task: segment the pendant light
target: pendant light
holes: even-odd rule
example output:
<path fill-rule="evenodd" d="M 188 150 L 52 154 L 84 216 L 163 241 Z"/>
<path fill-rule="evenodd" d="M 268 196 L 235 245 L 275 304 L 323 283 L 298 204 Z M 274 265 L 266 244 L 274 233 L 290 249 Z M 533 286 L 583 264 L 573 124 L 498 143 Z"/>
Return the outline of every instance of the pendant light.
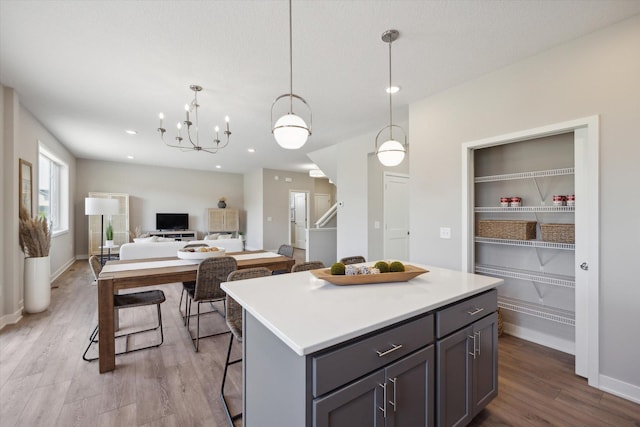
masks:
<path fill-rule="evenodd" d="M 404 159 L 406 151 L 406 134 L 401 127 L 393 124 L 392 115 L 392 91 L 389 89 L 389 125 L 381 129 L 378 133 L 375 140 L 376 148 L 376 154 L 380 162 L 385 166 L 391 167 L 399 165 Z M 388 88 L 392 88 L 391 69 L 391 48 L 392 42 L 398 39 L 400 33 L 396 30 L 393 29 L 385 31 L 382 35 L 382 41 L 389 44 L 389 83 Z M 393 132 L 394 128 L 399 129 L 404 136 L 404 143 L 397 141 L 394 137 Z M 389 129 L 389 137 L 386 141 L 379 145 L 379 140 L 382 132 Z"/>
<path fill-rule="evenodd" d="M 289 0 L 289 26 L 290 80 L 290 89 L 289 93 L 281 95 L 273 101 L 271 109 L 271 116 L 272 132 L 277 142 L 282 148 L 289 149 L 299 149 L 304 145 L 311 134 L 312 117 L 310 108 L 306 101 L 301 97 L 293 93 L 292 50 L 292 13 L 291 0 Z M 273 119 L 274 107 L 281 99 L 288 99 L 288 112 L 281 117 L 274 123 Z M 303 118 L 293 112 L 293 105 L 295 99 L 305 106 L 308 111 L 309 117 L 309 124 L 308 126 Z"/>

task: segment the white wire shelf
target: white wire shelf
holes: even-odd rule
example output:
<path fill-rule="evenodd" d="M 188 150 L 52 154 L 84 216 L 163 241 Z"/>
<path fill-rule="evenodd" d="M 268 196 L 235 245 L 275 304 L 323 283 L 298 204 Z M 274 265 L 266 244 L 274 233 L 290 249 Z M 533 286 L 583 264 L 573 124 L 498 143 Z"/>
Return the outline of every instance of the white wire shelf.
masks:
<path fill-rule="evenodd" d="M 477 213 L 498 213 L 502 212 L 507 213 L 535 212 L 575 212 L 575 206 L 524 206 L 520 207 L 475 207 L 474 210 Z"/>
<path fill-rule="evenodd" d="M 536 317 L 547 320 L 571 326 L 575 326 L 575 313 L 568 311 L 540 305 L 527 302 L 513 298 L 499 297 L 498 302 L 498 306 L 503 309 Z"/>
<path fill-rule="evenodd" d="M 571 175 L 575 173 L 574 168 L 562 168 L 558 169 L 539 171 L 535 171 L 507 174 L 488 176 L 475 177 L 475 183 L 490 182 L 510 180 L 523 179 L 564 175 Z"/>
<path fill-rule="evenodd" d="M 574 289 L 575 287 L 575 278 L 568 276 L 538 272 L 488 265 L 477 264 L 475 267 L 475 272 L 478 273 L 492 276 L 530 281 L 543 284 Z"/>
<path fill-rule="evenodd" d="M 550 242 L 539 240 L 523 240 L 503 239 L 480 237 L 475 237 L 475 242 L 480 243 L 500 245 L 528 247 L 549 249 L 570 250 L 575 250 L 575 244 L 563 243 Z"/>

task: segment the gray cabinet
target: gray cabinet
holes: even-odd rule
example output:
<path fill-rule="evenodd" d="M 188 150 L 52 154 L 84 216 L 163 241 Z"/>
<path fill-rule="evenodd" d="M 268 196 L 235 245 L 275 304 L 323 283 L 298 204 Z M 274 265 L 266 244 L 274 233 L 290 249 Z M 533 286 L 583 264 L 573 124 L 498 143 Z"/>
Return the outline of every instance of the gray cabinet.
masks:
<path fill-rule="evenodd" d="M 486 314 L 484 317 L 470 324 L 466 323 L 462 328 L 438 340 L 436 344 L 437 376 L 437 426 L 466 426 L 497 394 L 498 389 L 497 380 L 497 315 L 495 308 L 491 311 L 473 304 L 471 310 L 468 303 L 460 303 L 465 305 L 456 304 L 453 309 L 459 312 L 458 307 L 468 314 L 476 312 Z M 489 294 L 493 300 L 492 306 L 496 304 L 496 292 L 492 291 L 483 297 L 475 298 L 469 301 L 485 303 Z M 448 328 L 438 326 L 438 329 L 447 330 Z"/>
<path fill-rule="evenodd" d="M 326 396 L 313 400 L 313 427 L 355 427 L 434 426 L 433 400 L 434 384 L 434 346 L 430 345 L 385 367 Z"/>

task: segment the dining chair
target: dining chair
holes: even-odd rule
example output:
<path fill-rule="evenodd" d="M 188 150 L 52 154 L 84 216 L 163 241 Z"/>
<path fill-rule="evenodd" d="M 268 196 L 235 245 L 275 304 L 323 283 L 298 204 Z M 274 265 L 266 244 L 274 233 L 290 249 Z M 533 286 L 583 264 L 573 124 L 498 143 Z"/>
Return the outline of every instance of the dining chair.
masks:
<path fill-rule="evenodd" d="M 186 294 L 188 289 L 193 289 L 195 286 L 195 281 L 189 281 L 185 282 L 182 282 L 183 286 L 179 303 L 179 311 L 183 319 L 184 324 L 186 324 L 186 300 L 185 303 L 185 315 L 182 314 L 182 308 L 181 308 L 184 295 Z M 190 248 L 208 247 L 207 243 L 191 243 L 184 246 L 183 249 Z"/>
<path fill-rule="evenodd" d="M 280 255 L 285 256 L 291 258 L 293 258 L 293 254 L 294 250 L 293 246 L 292 246 L 288 244 L 281 244 L 277 252 Z M 274 270 L 272 273 L 273 275 L 289 273 L 289 270 L 283 270 L 285 269 L 281 270 Z"/>
<path fill-rule="evenodd" d="M 158 322 L 156 326 L 149 328 L 123 334 L 116 335 L 115 338 L 120 338 L 160 329 L 160 341 L 157 343 L 138 348 L 115 353 L 118 355 L 160 346 L 163 342 L 164 337 L 163 332 L 161 309 L 160 305 L 166 300 L 165 293 L 161 290 L 149 290 L 124 294 L 117 294 L 113 296 L 114 300 L 114 308 L 118 310 L 151 305 L 156 305 Z M 89 343 L 81 357 L 86 361 L 98 360 L 98 357 L 87 357 L 87 353 L 93 344 L 98 343 L 97 334 L 98 336 L 98 325 L 96 325 L 89 337 Z M 94 255 L 89 258 L 89 265 L 94 276 L 97 280 L 102 269 L 102 265 L 98 257 Z"/>
<path fill-rule="evenodd" d="M 234 421 L 242 417 L 242 412 L 232 416 L 224 392 L 227 374 L 229 366 L 241 362 L 242 358 L 230 361 L 231 352 L 234 340 L 238 340 L 238 343 L 242 343 L 242 325 L 243 321 L 242 314 L 242 307 L 232 298 L 227 295 L 226 300 L 226 322 L 231 332 L 222 381 L 220 394 L 225 411 L 230 425 L 234 427 Z M 242 280 L 260 277 L 266 277 L 271 275 L 271 271 L 264 267 L 251 268 L 233 271 L 228 276 L 227 281 L 233 281 Z"/>
<path fill-rule="evenodd" d="M 196 352 L 199 350 L 199 339 L 215 336 L 222 334 L 229 333 L 229 331 L 225 331 L 211 334 L 204 336 L 200 336 L 200 315 L 218 312 L 214 305 L 212 310 L 202 313 L 200 311 L 201 304 L 222 301 L 226 307 L 225 299 L 226 295 L 219 285 L 226 280 L 228 276 L 232 271 L 237 270 L 237 265 L 236 260 L 232 257 L 225 256 L 223 257 L 217 257 L 207 258 L 201 261 L 198 267 L 194 289 L 187 289 L 186 328 L 190 336 Z M 193 316 L 197 317 L 196 333 L 195 338 L 192 334 L 190 329 L 191 307 L 193 302 L 197 303 L 197 313 Z M 221 313 L 223 317 L 226 315 Z"/>
<path fill-rule="evenodd" d="M 291 258 L 293 257 L 294 247 L 288 244 L 282 244 L 279 248 L 277 253 L 284 256 Z"/>
<path fill-rule="evenodd" d="M 294 264 L 291 270 L 292 273 L 296 272 L 312 270 L 325 268 L 324 262 L 320 261 L 307 261 L 309 262 L 298 263 Z"/>
<path fill-rule="evenodd" d="M 341 263 L 345 265 L 360 263 L 362 263 L 366 262 L 365 258 L 362 256 L 348 256 L 350 257 L 345 257 L 340 260 Z"/>

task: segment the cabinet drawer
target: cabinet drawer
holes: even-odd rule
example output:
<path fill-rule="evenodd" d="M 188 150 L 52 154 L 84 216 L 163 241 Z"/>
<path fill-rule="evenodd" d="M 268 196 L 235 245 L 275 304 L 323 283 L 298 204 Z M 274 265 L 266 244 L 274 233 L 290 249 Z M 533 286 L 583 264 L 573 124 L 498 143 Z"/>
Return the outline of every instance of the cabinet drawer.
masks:
<path fill-rule="evenodd" d="M 441 310 L 436 313 L 436 334 L 437 338 L 441 338 L 497 310 L 497 290 L 494 289 L 487 292 L 468 299 Z"/>
<path fill-rule="evenodd" d="M 434 338 L 434 320 L 431 314 L 336 349 L 327 353 L 312 357 L 313 396 L 317 397 L 381 367 L 433 342 Z"/>

